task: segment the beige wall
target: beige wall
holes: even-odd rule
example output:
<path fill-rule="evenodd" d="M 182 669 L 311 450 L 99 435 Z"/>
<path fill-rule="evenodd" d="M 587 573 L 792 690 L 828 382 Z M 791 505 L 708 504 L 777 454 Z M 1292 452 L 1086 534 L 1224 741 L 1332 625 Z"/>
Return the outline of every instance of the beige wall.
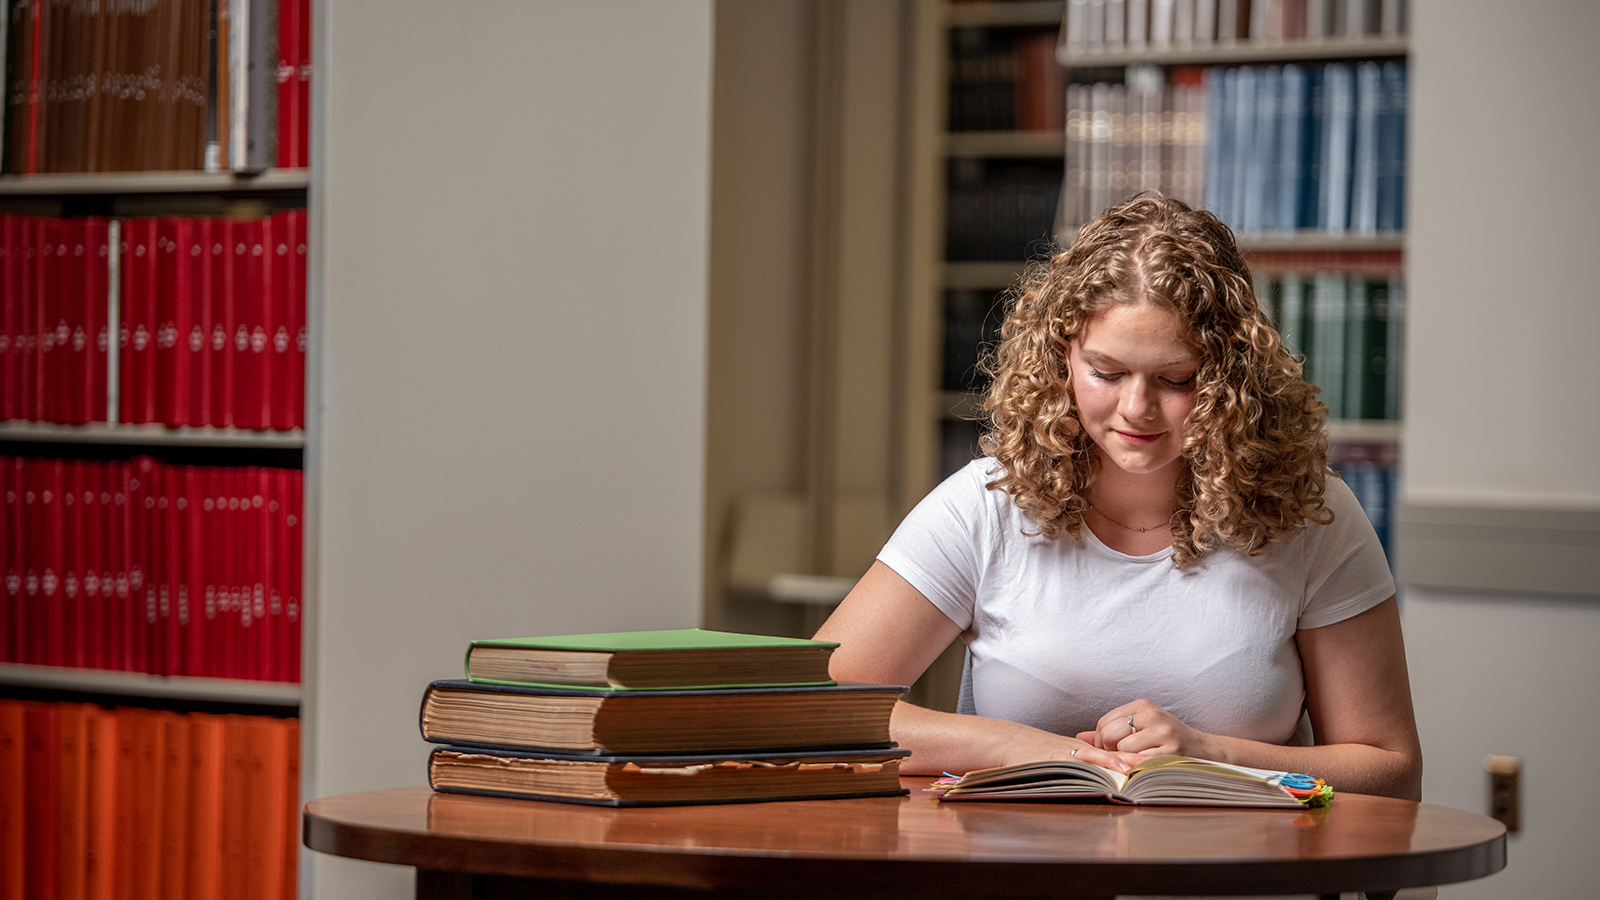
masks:
<path fill-rule="evenodd" d="M 312 202 L 324 356 L 323 404 L 307 459 L 320 531 L 305 715 L 313 796 L 424 782 L 426 746 L 416 734 L 416 708 L 428 680 L 459 676 L 465 643 L 472 637 L 699 625 L 700 616 L 706 369 L 706 283 L 712 18 L 710 2 L 484 2 L 461 4 L 343 0 L 322 5 L 317 176 Z M 313 865 L 316 893 L 325 897 L 410 897 L 410 870 L 318 857 Z"/>
<path fill-rule="evenodd" d="M 1412 104 L 1408 249 L 1410 309 L 1403 460 L 1407 502 L 1479 509 L 1600 511 L 1600 369 L 1593 360 L 1600 341 L 1600 290 L 1592 274 L 1594 249 L 1600 242 L 1600 182 L 1587 176 L 1600 141 L 1600 109 L 1592 95 L 1600 79 L 1600 5 L 1577 0 L 1413 0 Z M 1402 593 L 1406 632 L 1426 764 L 1424 799 L 1481 812 L 1488 806 L 1484 754 L 1518 755 L 1524 758 L 1522 833 L 1510 837 L 1508 869 L 1492 879 L 1442 889 L 1441 898 L 1590 896 L 1595 892 L 1592 853 L 1600 844 L 1600 786 L 1570 769 L 1599 738 L 1600 608 L 1592 599 L 1545 600 L 1511 591 L 1478 594 L 1410 589 Z M 1580 536 L 1555 534 L 1551 540 L 1589 540 Z"/>

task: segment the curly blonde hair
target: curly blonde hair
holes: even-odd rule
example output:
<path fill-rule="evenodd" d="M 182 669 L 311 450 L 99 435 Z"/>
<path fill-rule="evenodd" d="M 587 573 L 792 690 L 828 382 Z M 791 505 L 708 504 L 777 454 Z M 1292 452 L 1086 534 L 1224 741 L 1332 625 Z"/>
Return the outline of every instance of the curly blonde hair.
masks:
<path fill-rule="evenodd" d="M 1199 357 L 1194 406 L 1182 448 L 1188 473 L 1178 481 L 1178 509 L 1171 522 L 1175 568 L 1186 569 L 1219 547 L 1259 555 L 1269 543 L 1286 541 L 1313 521 L 1326 525 L 1334 516 L 1323 500 L 1327 470 L 1326 408 L 1255 299 L 1250 272 L 1228 227 L 1211 214 L 1171 198 L 1143 195 L 1111 208 L 1083 228 L 1071 247 L 1030 268 L 1018 289 L 998 346 L 982 363 L 992 381 L 985 403 L 987 425 L 980 446 L 1004 471 L 989 487 L 1004 489 L 1046 537 L 1080 537 L 1088 490 L 1098 477 L 1100 462 L 1076 411 L 1068 361 L 1070 343 L 1096 313 L 1116 304 L 1148 302 L 1175 312 L 1181 338 Z"/>

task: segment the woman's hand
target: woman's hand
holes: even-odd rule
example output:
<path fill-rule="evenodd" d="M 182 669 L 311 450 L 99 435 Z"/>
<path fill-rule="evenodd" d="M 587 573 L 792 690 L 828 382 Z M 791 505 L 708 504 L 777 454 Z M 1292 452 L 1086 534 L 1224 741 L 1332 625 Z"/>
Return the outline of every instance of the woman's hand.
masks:
<path fill-rule="evenodd" d="M 1082 737 L 1072 738 L 1013 723 L 999 723 L 994 720 L 979 720 L 996 723 L 990 727 L 1006 729 L 1002 766 L 1045 760 L 1061 760 L 1074 759 L 1123 773 L 1127 772 L 1142 759 L 1137 754 L 1099 747 Z"/>
<path fill-rule="evenodd" d="M 1222 749 L 1214 736 L 1190 727 L 1171 713 L 1144 698 L 1113 709 L 1100 718 L 1094 731 L 1081 732 L 1077 737 L 1099 748 L 1135 755 L 1139 760 L 1162 755 L 1180 755 L 1222 761 Z"/>

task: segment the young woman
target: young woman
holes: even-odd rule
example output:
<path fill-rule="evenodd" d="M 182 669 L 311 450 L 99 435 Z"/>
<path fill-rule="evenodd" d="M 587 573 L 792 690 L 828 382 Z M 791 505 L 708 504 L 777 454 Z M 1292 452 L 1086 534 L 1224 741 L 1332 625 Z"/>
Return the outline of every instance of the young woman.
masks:
<path fill-rule="evenodd" d="M 892 721 L 893 738 L 912 752 L 902 772 L 954 772 L 1037 759 L 1077 758 L 1123 771 L 1145 756 L 1170 753 L 1315 774 L 1342 790 L 1417 799 L 1422 769 L 1392 578 L 1377 538 L 1349 489 L 1326 469 L 1325 408 L 1254 299 L 1250 275 L 1228 228 L 1211 215 L 1170 199 L 1143 196 L 1113 208 L 1084 228 L 1071 248 L 1029 273 L 1004 326 L 992 373 L 983 456 L 949 478 L 915 508 L 817 637 L 840 642 L 831 670 L 841 680 L 910 684 L 958 635 L 968 646 L 961 715 L 899 703 Z"/>

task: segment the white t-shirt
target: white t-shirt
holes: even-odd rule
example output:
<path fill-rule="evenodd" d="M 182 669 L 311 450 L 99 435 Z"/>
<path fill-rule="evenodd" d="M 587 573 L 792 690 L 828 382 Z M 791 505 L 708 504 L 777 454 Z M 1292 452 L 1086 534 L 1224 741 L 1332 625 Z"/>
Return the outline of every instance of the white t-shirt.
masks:
<path fill-rule="evenodd" d="M 972 697 L 976 714 L 1015 721 L 1067 736 L 1093 729 L 1103 713 L 1136 699 L 1145 698 L 1202 731 L 1282 744 L 1295 737 L 1305 694 L 1295 632 L 1333 624 L 1379 604 L 1396 593 L 1393 578 L 1373 529 L 1347 485 L 1329 477 L 1324 500 L 1336 517 L 1328 526 L 1310 525 L 1286 544 L 1272 544 L 1261 557 L 1219 549 L 1185 571 L 1173 568 L 1170 548 L 1149 556 L 1132 556 L 1110 549 L 1085 526 L 1081 538 L 1028 536 L 1038 526 L 1011 503 L 1008 494 L 984 486 L 1000 473 L 997 462 L 989 458 L 975 460 L 941 484 L 910 513 L 878 556 L 962 629 L 970 656 Z"/>

